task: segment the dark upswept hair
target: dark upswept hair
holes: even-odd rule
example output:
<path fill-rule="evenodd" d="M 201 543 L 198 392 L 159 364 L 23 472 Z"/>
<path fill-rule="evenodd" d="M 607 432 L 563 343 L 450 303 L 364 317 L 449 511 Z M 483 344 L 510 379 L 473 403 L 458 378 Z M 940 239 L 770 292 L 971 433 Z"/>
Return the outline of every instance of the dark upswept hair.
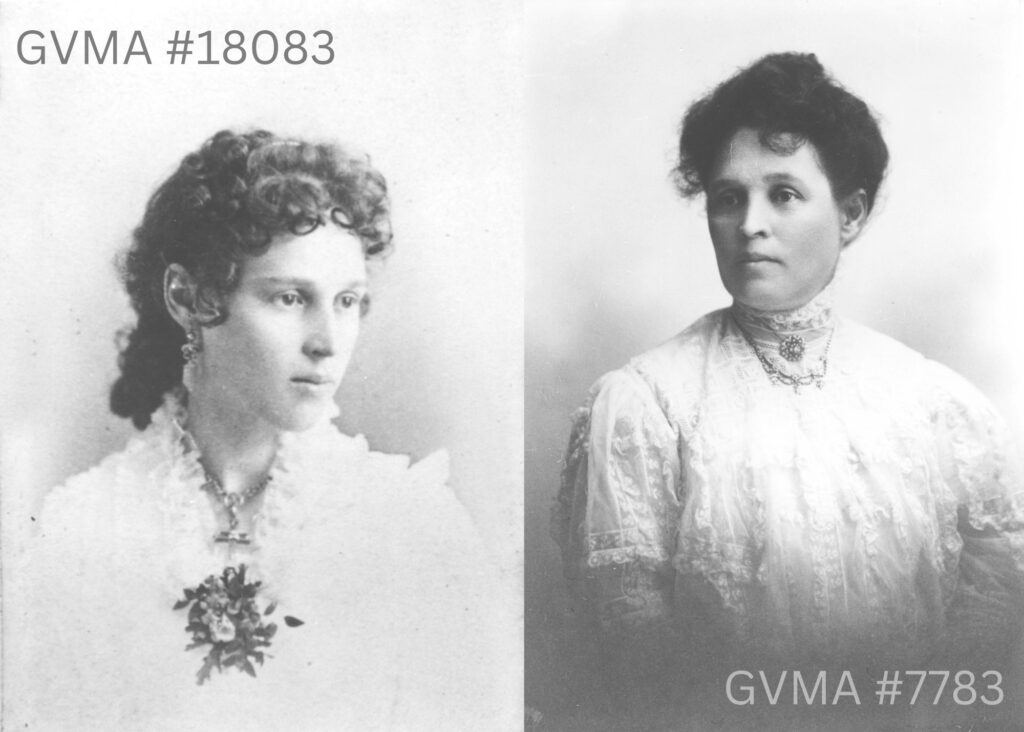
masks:
<path fill-rule="evenodd" d="M 137 429 L 144 429 L 166 393 L 181 384 L 184 359 L 180 348 L 186 341 L 184 330 L 168 313 L 163 292 L 166 267 L 176 263 L 185 268 L 197 282 L 197 317 L 205 328 L 219 324 L 229 316 L 222 301 L 239 283 L 240 267 L 245 258 L 264 254 L 276 237 L 309 234 L 321 225 L 336 225 L 349 231 L 361 241 L 366 259 L 382 259 L 391 252 L 392 242 L 386 181 L 365 156 L 353 156 L 339 147 L 279 137 L 262 130 L 239 134 L 226 130 L 216 133 L 196 151 L 186 156 L 178 168 L 150 197 L 142 222 L 134 231 L 132 244 L 120 261 L 121 277 L 139 321 L 133 329 L 121 334 L 119 365 L 121 374 L 111 389 L 110 406 L 114 414 L 131 419 Z"/>
<path fill-rule="evenodd" d="M 788 153 L 807 140 L 815 146 L 837 201 L 860 188 L 866 192 L 868 213 L 872 208 L 888 163 L 888 151 L 875 116 L 862 100 L 845 89 L 828 74 L 814 54 L 781 53 L 767 55 L 732 76 L 690 106 L 682 121 L 678 164 L 674 171 L 677 186 L 684 196 L 693 197 L 704 191 L 721 151 L 738 129 L 746 127 L 757 130 L 762 144 L 777 153 Z"/>

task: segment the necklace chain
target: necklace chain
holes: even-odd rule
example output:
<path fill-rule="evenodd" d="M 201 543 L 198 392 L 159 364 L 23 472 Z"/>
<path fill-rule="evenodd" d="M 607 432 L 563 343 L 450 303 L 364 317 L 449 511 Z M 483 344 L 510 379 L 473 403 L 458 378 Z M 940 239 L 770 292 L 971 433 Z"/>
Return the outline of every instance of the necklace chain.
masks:
<path fill-rule="evenodd" d="M 795 393 L 799 393 L 800 387 L 814 385 L 819 389 L 823 389 L 823 380 L 827 374 L 828 364 L 828 356 L 835 330 L 835 325 L 830 332 L 820 359 L 820 371 L 811 370 L 808 374 L 796 375 L 785 372 L 769 359 L 757 344 L 755 340 L 734 316 L 734 321 L 747 342 L 750 346 L 770 381 L 773 385 L 782 384 L 793 387 Z M 803 356 L 803 343 L 801 338 L 800 356 Z M 788 360 L 800 360 L 789 358 L 785 353 L 781 354 Z M 784 340 L 783 345 L 788 341 Z"/>
<path fill-rule="evenodd" d="M 258 495 L 263 492 L 272 479 L 271 475 L 264 476 L 259 482 L 243 491 L 236 493 L 228 493 L 218 479 L 208 471 L 205 465 L 200 462 L 204 473 L 205 481 L 201 489 L 211 494 L 226 509 L 229 519 L 229 531 L 222 532 L 215 537 L 216 541 L 221 542 L 249 544 L 247 534 L 236 532 L 239 522 L 238 511 Z"/>

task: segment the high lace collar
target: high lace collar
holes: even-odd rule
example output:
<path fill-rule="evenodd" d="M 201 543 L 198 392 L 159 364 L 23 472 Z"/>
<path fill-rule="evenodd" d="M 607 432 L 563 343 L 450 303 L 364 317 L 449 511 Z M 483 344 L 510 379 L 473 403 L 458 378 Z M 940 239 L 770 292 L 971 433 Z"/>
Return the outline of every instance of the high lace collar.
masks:
<path fill-rule="evenodd" d="M 766 311 L 753 308 L 734 300 L 731 312 L 741 326 L 749 329 L 770 331 L 779 334 L 795 333 L 825 329 L 834 323 L 834 293 L 833 286 L 830 282 L 826 287 L 807 303 L 795 309 L 782 311 Z"/>

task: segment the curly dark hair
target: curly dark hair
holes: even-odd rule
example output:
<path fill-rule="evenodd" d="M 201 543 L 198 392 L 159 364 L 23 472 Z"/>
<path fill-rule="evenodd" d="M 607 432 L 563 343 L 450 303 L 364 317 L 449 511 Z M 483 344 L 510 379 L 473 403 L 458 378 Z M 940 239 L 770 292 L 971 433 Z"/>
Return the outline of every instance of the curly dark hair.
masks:
<path fill-rule="evenodd" d="M 168 312 L 163 294 L 165 269 L 175 263 L 185 268 L 197 282 L 197 313 L 204 328 L 217 325 L 229 316 L 222 301 L 238 284 L 243 259 L 264 254 L 277 236 L 308 234 L 321 225 L 338 225 L 360 238 L 366 259 L 382 259 L 391 252 L 392 242 L 386 181 L 365 156 L 353 156 L 337 146 L 283 138 L 262 130 L 239 134 L 225 129 L 206 141 L 199 150 L 186 156 L 178 168 L 151 196 L 141 223 L 134 231 L 132 244 L 120 261 L 121 275 L 139 322 L 122 334 L 119 361 L 121 375 L 111 388 L 110 407 L 115 414 L 131 419 L 137 429 L 144 429 L 166 393 L 181 384 L 184 361 L 181 350 L 186 334 Z"/>
<path fill-rule="evenodd" d="M 864 102 L 837 83 L 822 66 L 814 54 L 782 53 L 767 55 L 741 70 L 691 105 L 683 118 L 679 146 L 679 161 L 674 173 L 679 191 L 688 198 L 702 193 L 723 148 L 739 128 L 749 127 L 758 131 L 762 144 L 775 152 L 788 153 L 807 140 L 814 145 L 831 184 L 834 197 L 838 200 L 859 189 L 865 190 L 870 213 L 888 163 L 888 151 L 875 117 Z"/>

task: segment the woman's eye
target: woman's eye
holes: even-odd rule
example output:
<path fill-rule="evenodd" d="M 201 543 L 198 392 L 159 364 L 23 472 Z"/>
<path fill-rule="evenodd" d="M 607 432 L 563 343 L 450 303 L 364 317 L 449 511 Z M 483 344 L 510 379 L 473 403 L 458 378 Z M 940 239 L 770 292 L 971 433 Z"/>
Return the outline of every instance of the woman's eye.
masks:
<path fill-rule="evenodd" d="M 339 301 L 343 308 L 348 309 L 355 307 L 359 304 L 362 298 L 354 293 L 345 293 L 340 296 Z"/>
<path fill-rule="evenodd" d="M 740 197 L 735 191 L 723 191 L 713 196 L 711 200 L 711 208 L 716 210 L 729 209 L 737 206 L 740 202 Z"/>
<path fill-rule="evenodd" d="M 289 292 L 280 294 L 277 298 L 278 302 L 287 307 L 294 307 L 303 303 L 302 297 L 297 293 Z"/>
<path fill-rule="evenodd" d="M 774 193 L 774 198 L 776 202 L 785 204 L 798 200 L 799 196 L 796 192 L 790 189 L 780 189 Z"/>

